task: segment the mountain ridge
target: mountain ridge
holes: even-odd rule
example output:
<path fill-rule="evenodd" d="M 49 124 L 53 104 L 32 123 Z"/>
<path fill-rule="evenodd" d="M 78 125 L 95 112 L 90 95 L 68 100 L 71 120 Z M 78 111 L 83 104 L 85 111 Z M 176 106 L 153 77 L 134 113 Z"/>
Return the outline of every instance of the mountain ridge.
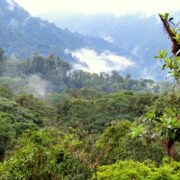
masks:
<path fill-rule="evenodd" d="M 57 27 L 52 23 L 50 23 L 37 17 L 32 16 L 15 2 L 11 0 L 12 1 L 0 0 L 0 25 L 1 23 L 0 30 L 0 47 L 4 48 L 5 52 L 10 55 L 17 54 L 22 57 L 26 57 L 29 56 L 35 52 L 39 52 L 40 54 L 47 55 L 50 53 L 54 53 L 69 61 L 73 61 L 72 57 L 71 57 L 63 52 L 67 49 L 76 50 L 74 49 L 79 49 L 83 47 L 95 48 L 99 50 L 111 49 L 115 51 L 118 51 L 116 47 L 113 47 L 108 43 L 102 39 L 88 36 L 88 37 L 81 35 L 78 33 L 73 33 L 68 30 L 64 30 Z M 97 46 L 97 44 L 102 46 Z"/>
<path fill-rule="evenodd" d="M 138 18 L 129 16 L 117 20 L 113 16 L 103 15 L 95 16 L 90 19 L 88 14 L 84 19 L 84 23 L 81 22 L 83 17 L 79 18 L 74 17 L 73 24 L 72 21 L 67 21 L 70 25 L 69 29 L 64 27 L 63 29 L 54 24 L 40 18 L 31 16 L 28 12 L 12 0 L 0 0 L 0 45 L 5 51 L 7 55 L 17 55 L 24 58 L 30 57 L 36 52 L 45 56 L 49 54 L 56 54 L 66 61 L 77 64 L 82 64 L 85 66 L 75 66 L 81 69 L 85 67 L 92 66 L 98 67 L 98 63 L 103 66 L 105 70 L 112 65 L 113 67 L 122 66 L 127 62 L 135 65 L 131 66 L 125 66 L 125 69 L 119 68 L 119 72 L 125 74 L 130 73 L 133 77 L 137 78 L 141 77 L 146 78 L 151 78 L 157 80 L 164 78 L 165 73 L 160 70 L 161 64 L 153 59 L 159 49 L 169 47 L 168 39 L 163 33 L 161 25 L 154 21 L 154 18 L 150 18 L 148 22 Z M 86 30 L 92 33 L 81 34 L 73 29 L 74 24 L 78 25 L 78 20 L 81 26 Z M 104 33 L 107 37 L 100 36 Z M 116 64 L 117 60 L 121 62 Z M 83 23 L 87 24 L 86 27 Z M 89 58 L 87 63 L 87 58 Z"/>

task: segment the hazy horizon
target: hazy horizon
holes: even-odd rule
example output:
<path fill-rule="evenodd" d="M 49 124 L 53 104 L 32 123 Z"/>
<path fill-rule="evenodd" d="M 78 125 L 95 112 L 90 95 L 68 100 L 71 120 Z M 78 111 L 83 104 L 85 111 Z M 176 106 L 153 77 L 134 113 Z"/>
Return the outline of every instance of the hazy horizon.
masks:
<path fill-rule="evenodd" d="M 140 13 L 145 15 L 149 15 L 156 14 L 160 12 L 167 12 L 174 13 L 179 11 L 180 4 L 180 0 L 174 0 L 173 3 L 169 0 L 166 1 L 162 0 L 146 0 L 148 1 L 140 0 L 133 0 L 135 1 L 129 0 L 124 1 L 120 0 L 67 0 L 34 0 L 29 1 L 25 0 L 15 0 L 17 3 L 28 11 L 33 15 L 37 16 L 51 12 L 67 13 L 81 13 L 88 14 L 107 13 L 114 14 L 118 16 L 123 15 L 127 15 L 131 14 Z M 12 2 L 12 0 L 7 0 L 8 2 Z"/>
<path fill-rule="evenodd" d="M 153 79 L 160 79 L 160 74 L 165 75 L 159 70 L 160 64 L 153 59 L 154 55 L 156 55 L 158 49 L 169 48 L 169 42 L 164 32 L 163 32 L 161 23 L 154 17 L 148 17 L 163 11 L 175 14 L 178 10 L 180 2 L 170 3 L 170 1 L 165 1 L 160 0 L 154 1 L 146 1 L 138 0 L 132 1 L 128 0 L 125 2 L 121 0 L 107 0 L 103 1 L 87 0 L 66 0 L 37 1 L 33 0 L 29 1 L 25 0 L 5 0 L 6 9 L 14 14 L 7 23 L 14 33 L 14 29 L 22 29 L 22 35 L 28 39 L 23 40 L 23 43 L 27 41 L 27 47 L 24 52 L 19 45 L 20 43 L 15 41 L 13 48 L 19 46 L 18 52 L 24 54 L 27 56 L 31 53 L 31 47 L 35 47 L 41 53 L 46 55 L 50 52 L 56 53 L 61 57 L 75 63 L 74 69 L 79 69 L 94 73 L 106 72 L 108 73 L 113 70 L 119 71 L 124 73 L 128 71 L 135 76 L 146 77 Z M 47 20 L 48 21 L 42 21 L 38 18 L 32 18 L 28 13 L 24 13 L 25 15 L 24 19 L 18 17 L 25 11 L 23 9 L 14 7 L 16 7 L 15 1 L 22 7 L 31 14 Z M 121 17 L 102 16 L 98 17 L 94 16 L 89 18 L 88 14 L 103 14 L 125 15 L 125 18 Z M 70 14 L 83 14 L 87 17 L 79 16 L 73 16 L 74 19 L 63 17 L 63 13 Z M 56 24 L 56 27 L 49 23 L 47 22 L 52 22 Z M 136 14 L 142 15 L 141 20 Z M 5 48 L 9 51 L 9 45 Z M 128 15 L 133 16 L 129 18 L 126 16 Z M 31 38 L 34 41 L 32 46 Z M 151 42 L 157 42 L 152 45 Z M 16 16 L 16 9 L 17 11 L 17 19 Z M 55 28 L 57 27 L 62 29 Z"/>

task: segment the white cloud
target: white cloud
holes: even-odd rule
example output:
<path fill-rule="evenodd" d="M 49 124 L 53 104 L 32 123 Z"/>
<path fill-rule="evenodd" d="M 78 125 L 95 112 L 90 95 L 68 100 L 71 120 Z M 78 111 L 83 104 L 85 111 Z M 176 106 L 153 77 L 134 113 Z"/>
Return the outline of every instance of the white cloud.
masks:
<path fill-rule="evenodd" d="M 156 80 L 156 75 L 153 70 L 148 68 L 144 68 L 142 71 L 141 76 L 141 78 L 148 79 Z"/>
<path fill-rule="evenodd" d="M 7 4 L 8 2 L 8 7 L 10 11 L 14 11 L 15 4 L 13 0 L 6 0 Z"/>
<path fill-rule="evenodd" d="M 74 0 L 14 0 L 17 2 L 34 15 L 36 15 L 44 13 L 50 11 L 58 10 L 60 14 L 61 13 L 63 12 L 70 13 L 76 12 L 87 13 L 113 13 L 118 15 L 133 14 L 131 13 L 141 12 L 145 14 L 149 14 L 163 12 L 170 12 L 179 11 L 180 4 L 180 0 L 125 0 Z"/>
<path fill-rule="evenodd" d="M 19 23 L 16 19 L 12 18 L 10 21 L 9 26 L 13 27 L 11 28 L 16 28 L 19 24 Z"/>
<path fill-rule="evenodd" d="M 113 38 L 109 35 L 104 34 L 100 36 L 102 37 L 101 38 L 105 41 L 110 42 L 108 43 L 113 43 L 114 42 Z"/>
<path fill-rule="evenodd" d="M 81 70 L 80 69 L 88 72 L 95 73 L 105 72 L 109 73 L 114 70 L 118 71 L 122 71 L 128 68 L 129 67 L 134 66 L 135 64 L 133 61 L 125 57 L 116 55 L 105 51 L 101 53 L 98 53 L 94 50 L 85 48 L 82 48 L 82 49 L 74 51 L 70 51 L 66 50 L 66 53 L 68 53 L 72 55 L 72 57 L 76 59 L 79 63 L 74 65 L 74 69 L 79 70 Z"/>

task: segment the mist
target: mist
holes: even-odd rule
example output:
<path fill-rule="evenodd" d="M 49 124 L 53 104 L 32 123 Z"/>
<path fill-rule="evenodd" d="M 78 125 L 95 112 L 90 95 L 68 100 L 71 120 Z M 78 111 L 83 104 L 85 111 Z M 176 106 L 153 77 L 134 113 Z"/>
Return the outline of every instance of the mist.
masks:
<path fill-rule="evenodd" d="M 77 60 L 79 63 L 74 64 L 73 67 L 74 70 L 81 70 L 86 71 L 92 73 L 96 73 L 98 74 L 102 72 L 111 73 L 112 71 L 116 71 L 121 72 L 127 69 L 127 68 L 135 66 L 135 62 L 134 62 L 130 59 L 126 57 L 117 55 L 112 53 L 108 51 L 103 51 L 100 53 L 96 52 L 95 50 L 86 48 L 84 48 L 74 51 L 65 50 L 67 51 L 65 52 L 71 54 L 73 58 Z"/>
<path fill-rule="evenodd" d="M 46 80 L 43 79 L 37 75 L 32 75 L 28 77 L 28 81 L 27 81 L 28 83 L 26 87 L 27 88 L 26 90 L 27 92 L 32 94 L 36 97 L 40 98 L 44 98 L 46 96 L 47 92 L 49 92 L 50 83 Z"/>

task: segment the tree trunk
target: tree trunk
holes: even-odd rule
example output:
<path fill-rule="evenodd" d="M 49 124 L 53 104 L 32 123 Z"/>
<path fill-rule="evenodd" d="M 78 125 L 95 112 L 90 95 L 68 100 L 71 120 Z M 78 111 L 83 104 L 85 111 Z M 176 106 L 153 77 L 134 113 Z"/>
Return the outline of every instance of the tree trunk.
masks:
<path fill-rule="evenodd" d="M 174 38 L 176 35 L 171 28 L 170 23 L 169 25 L 168 19 L 164 19 L 160 14 L 159 16 L 167 33 L 172 42 L 172 53 L 176 56 L 180 56 L 180 45 L 178 41 Z"/>
<path fill-rule="evenodd" d="M 168 155 L 172 160 L 176 160 L 176 154 L 175 145 L 175 141 L 171 140 L 167 140 L 163 142 L 163 144 Z"/>

